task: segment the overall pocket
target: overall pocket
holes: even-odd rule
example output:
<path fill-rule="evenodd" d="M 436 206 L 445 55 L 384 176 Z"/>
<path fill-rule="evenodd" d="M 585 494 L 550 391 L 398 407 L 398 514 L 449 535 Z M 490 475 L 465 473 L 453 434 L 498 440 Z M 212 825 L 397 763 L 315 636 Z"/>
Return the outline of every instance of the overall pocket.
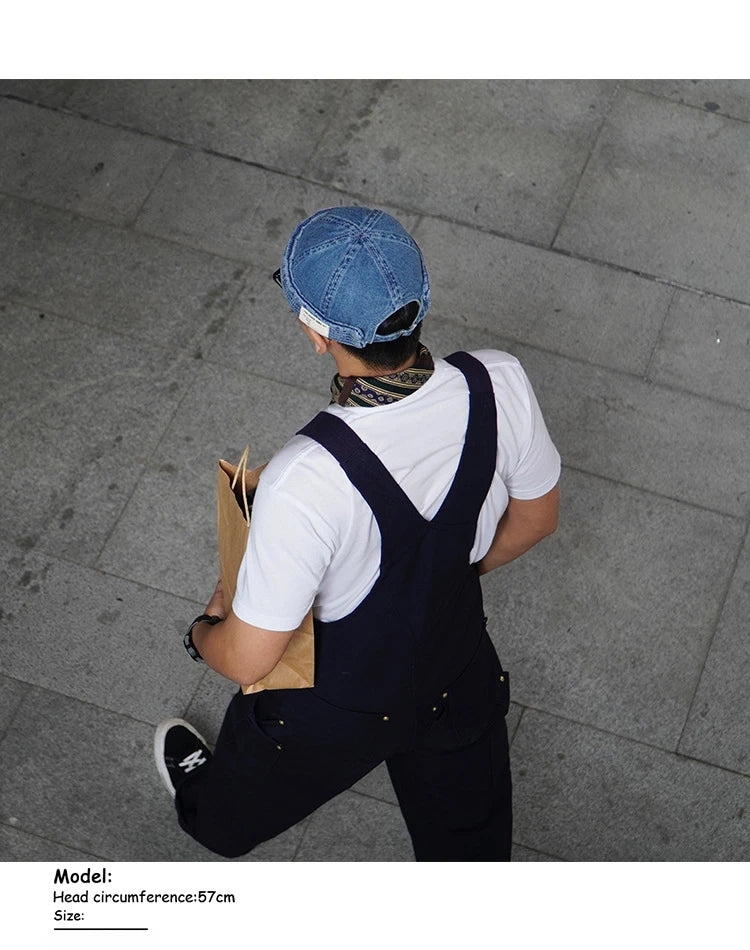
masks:
<path fill-rule="evenodd" d="M 314 689 L 301 690 L 275 690 L 258 694 L 254 712 L 256 726 L 268 740 L 281 746 L 282 751 L 305 757 L 337 751 L 351 760 L 368 761 L 382 749 L 388 749 L 398 723 L 385 711 L 362 711 L 338 706 L 319 696 Z"/>
<path fill-rule="evenodd" d="M 445 686 L 441 693 L 435 697 L 432 709 L 435 725 L 429 737 L 430 747 L 439 748 L 443 742 L 465 744 L 475 741 L 485 732 L 494 714 L 500 709 L 503 716 L 507 714 L 510 700 L 509 675 L 503 668 L 491 639 L 485 630 L 473 659 L 455 680 Z"/>
<path fill-rule="evenodd" d="M 270 769 L 278 759 L 282 750 L 279 743 L 262 728 L 256 719 L 255 711 L 256 699 L 260 694 L 243 694 L 239 691 L 234 697 L 227 710 L 216 745 L 215 756 L 222 766 L 236 774 L 250 773 L 256 781 Z"/>

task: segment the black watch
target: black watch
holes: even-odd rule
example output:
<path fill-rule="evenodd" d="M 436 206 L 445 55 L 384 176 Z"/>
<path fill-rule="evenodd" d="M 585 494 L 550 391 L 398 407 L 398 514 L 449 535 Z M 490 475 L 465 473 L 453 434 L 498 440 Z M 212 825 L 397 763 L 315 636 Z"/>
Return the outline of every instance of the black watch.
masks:
<path fill-rule="evenodd" d="M 221 621 L 221 617 L 203 614 L 195 619 L 190 625 L 183 639 L 183 643 L 187 652 L 194 661 L 199 662 L 204 662 L 199 652 L 193 643 L 192 634 L 193 629 L 198 623 L 205 622 L 213 625 Z"/>

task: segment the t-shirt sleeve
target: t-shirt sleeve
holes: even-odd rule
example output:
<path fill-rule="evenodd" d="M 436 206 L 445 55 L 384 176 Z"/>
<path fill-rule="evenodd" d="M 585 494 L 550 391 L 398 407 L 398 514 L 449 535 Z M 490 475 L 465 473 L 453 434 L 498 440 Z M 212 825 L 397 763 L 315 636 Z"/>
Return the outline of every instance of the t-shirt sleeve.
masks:
<path fill-rule="evenodd" d="M 550 436 L 539 405 L 530 382 L 519 363 L 516 370 L 519 375 L 517 390 L 527 415 L 518 443 L 518 454 L 512 469 L 506 473 L 505 482 L 509 495 L 520 500 L 530 500 L 540 497 L 553 489 L 559 480 L 561 471 L 561 457 Z"/>
<path fill-rule="evenodd" d="M 324 518 L 316 517 L 305 502 L 306 480 L 303 467 L 291 479 L 267 477 L 268 468 L 261 476 L 254 502 L 247 547 L 239 569 L 233 611 L 243 621 L 266 630 L 288 631 L 296 629 L 310 610 L 334 551 L 336 542 L 331 526 Z M 315 491 L 314 483 L 308 487 Z"/>

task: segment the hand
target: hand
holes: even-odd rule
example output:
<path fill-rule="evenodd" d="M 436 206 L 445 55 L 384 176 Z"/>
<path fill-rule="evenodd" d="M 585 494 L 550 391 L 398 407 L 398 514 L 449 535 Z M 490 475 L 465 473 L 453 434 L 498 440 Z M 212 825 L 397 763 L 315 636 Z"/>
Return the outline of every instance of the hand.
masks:
<path fill-rule="evenodd" d="M 227 615 L 227 611 L 224 599 L 224 594 L 220 577 L 213 594 L 206 608 L 205 613 L 211 616 L 218 616 L 224 619 Z"/>

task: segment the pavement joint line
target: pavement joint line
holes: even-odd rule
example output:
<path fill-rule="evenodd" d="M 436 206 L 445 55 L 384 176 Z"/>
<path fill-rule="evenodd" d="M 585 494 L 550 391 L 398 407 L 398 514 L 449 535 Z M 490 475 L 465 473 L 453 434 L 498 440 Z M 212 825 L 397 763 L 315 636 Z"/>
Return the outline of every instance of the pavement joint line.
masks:
<path fill-rule="evenodd" d="M 290 860 L 293 862 L 297 861 L 309 828 L 312 816 L 312 814 L 305 817 L 300 823 L 302 826 L 300 835 L 292 856 Z"/>
<path fill-rule="evenodd" d="M 745 124 L 750 124 L 750 120 L 721 110 L 709 110 L 703 105 L 699 105 L 652 90 L 638 88 L 639 79 L 618 79 L 612 94 L 613 100 L 621 88 L 645 97 L 661 100 L 676 108 L 686 108 L 702 113 L 717 115 L 729 120 Z M 101 121 L 89 115 L 69 107 L 67 103 L 70 96 L 62 103 L 55 105 L 50 105 L 39 100 L 22 96 L 17 93 L 3 93 L 1 98 L 68 114 L 77 115 L 92 121 Z M 314 156 L 327 132 L 334 117 L 332 115 L 329 121 L 310 155 Z M 377 100 L 384 90 L 378 90 L 378 95 L 371 97 Z M 384 80 L 390 84 L 392 80 Z"/>
<path fill-rule="evenodd" d="M 142 130 L 135 126 L 98 117 L 82 111 L 65 106 L 53 105 L 22 98 L 14 94 L 5 94 L 4 98 L 74 118 L 107 128 L 136 135 L 183 149 L 189 152 L 199 153 L 249 167 L 313 184 L 317 183 L 311 179 L 305 179 L 302 175 L 205 146 L 198 145 L 184 140 L 165 135 Z M 165 168 L 172 162 L 175 156 L 171 155 L 166 164 Z"/>
<path fill-rule="evenodd" d="M 180 397 L 176 400 L 172 411 L 164 425 L 160 434 L 145 458 L 131 490 L 112 523 L 109 530 L 105 534 L 98 550 L 92 558 L 92 563 L 96 565 L 102 556 L 110 540 L 120 524 L 144 477 L 154 469 L 149 460 L 154 459 L 163 444 L 176 417 L 185 400 L 193 393 L 197 381 L 193 379 L 192 384 L 187 382 Z M 187 362 L 187 355 L 183 352 L 177 352 L 172 357 L 172 361 L 176 368 L 180 361 Z M 171 368 L 169 363 L 167 369 Z"/>
<path fill-rule="evenodd" d="M 244 256 L 213 252 L 200 245 L 197 241 L 193 242 L 164 234 L 154 230 L 150 230 L 135 222 L 132 228 L 122 230 L 154 240 L 176 248 L 180 248 L 211 257 L 223 261 L 240 265 L 244 267 L 252 266 L 252 260 Z"/>
<path fill-rule="evenodd" d="M 258 380 L 275 384 L 292 390 L 330 399 L 330 394 L 329 390 L 322 391 L 312 386 L 307 386 L 279 379 L 275 374 L 267 375 L 263 373 L 246 370 L 230 363 L 226 363 L 210 357 L 202 357 L 200 361 L 202 365 L 219 367 L 224 370 L 233 371 L 243 377 L 251 377 Z"/>
<path fill-rule="evenodd" d="M 135 585 L 143 589 L 166 595 L 193 605 L 191 609 L 205 607 L 205 601 L 197 598 L 191 598 L 163 588 L 155 587 L 142 581 L 137 580 L 106 570 L 95 563 L 91 566 L 68 560 L 53 554 L 45 554 L 45 556 L 49 556 L 73 565 L 96 571 L 105 577 Z M 215 587 L 215 580 L 211 582 Z"/>
<path fill-rule="evenodd" d="M 601 364 L 596 364 L 578 357 L 564 354 L 522 341 L 507 339 L 512 346 L 535 350 L 562 359 L 568 359 L 586 366 L 602 369 L 607 372 L 616 373 L 646 384 L 672 392 L 693 397 L 716 405 L 750 414 L 750 411 L 739 405 L 694 392 L 656 382 L 633 373 Z M 679 498 L 620 479 L 600 474 L 574 465 L 564 464 L 564 468 L 605 480 L 614 484 L 621 485 L 678 503 L 740 521 L 747 522 L 749 515 L 739 515 L 706 506 Z M 275 378 L 255 373 L 250 373 L 214 359 L 204 357 L 200 360 L 202 365 L 212 365 L 219 366 L 223 369 L 234 370 L 241 375 L 246 375 L 262 380 L 275 382 L 279 385 L 288 387 L 293 390 L 318 396 L 327 395 L 316 388 L 301 386 L 292 383 L 282 382 Z M 50 314 L 105 332 L 110 332 L 131 341 L 142 339 L 70 317 L 52 313 L 49 308 L 45 308 Z M 95 567 L 108 541 L 112 532 L 110 533 L 92 562 Z M 131 499 L 147 467 L 145 465 L 128 500 L 123 507 L 123 511 Z M 175 354 L 174 350 L 168 347 L 154 344 L 154 348 L 158 348 L 167 353 Z M 174 414 L 158 442 L 156 447 L 161 444 L 174 418 Z M 15 305 L 30 307 L 27 302 L 4 298 Z M 192 390 L 189 385 L 178 403 L 180 405 Z M 465 326 L 457 321 L 453 321 L 448 318 L 439 318 L 455 326 Z M 188 350 L 182 350 L 180 355 L 186 359 L 190 358 Z M 483 331 L 487 328 L 471 328 Z M 123 577 L 122 580 L 130 580 Z"/>
<path fill-rule="evenodd" d="M 72 693 L 67 693 L 55 688 L 31 681 L 18 679 L 19 678 L 4 673 L 3 675 L 20 683 L 28 688 L 22 697 L 22 705 L 29 699 L 29 693 L 35 690 L 41 691 L 53 696 L 68 700 L 91 709 L 124 719 L 136 725 L 146 727 L 151 730 L 155 729 L 159 723 L 143 719 L 122 710 L 114 709 L 81 697 Z M 0 741 L 0 747 L 7 738 L 7 732 Z M 179 635 L 175 635 L 178 642 L 179 642 Z"/>
<path fill-rule="evenodd" d="M 619 93 L 620 83 L 617 82 L 609 98 L 609 102 L 604 110 L 599 127 L 591 142 L 587 157 L 581 168 L 575 184 L 570 193 L 564 210 L 558 222 L 553 238 L 549 243 L 549 247 L 553 248 L 570 210 L 575 200 L 584 177 L 594 155 L 601 137 Z"/>
<path fill-rule="evenodd" d="M 192 151 L 201 152 L 272 172 L 277 170 L 271 167 L 236 156 L 193 144 L 164 135 L 142 130 L 135 126 L 120 122 L 104 119 L 64 105 L 53 105 L 8 93 L 0 97 L 61 115 L 82 120 L 102 127 L 135 135 Z M 167 165 L 171 162 L 174 156 L 170 156 Z"/>
<path fill-rule="evenodd" d="M 424 209 L 391 202 L 386 203 L 404 213 L 463 227 L 481 234 L 487 234 L 522 245 L 635 276 L 645 280 L 650 280 L 690 292 L 750 307 L 750 302 L 680 282 L 670 278 L 572 251 L 554 244 L 570 205 L 570 201 L 551 242 L 547 243 L 521 238 L 510 233 L 484 226 L 451 216 L 432 214 Z M 315 186 L 370 203 L 375 196 L 360 191 L 340 187 L 329 182 L 266 165 L 213 149 L 142 131 L 134 127 L 104 121 L 84 113 L 24 100 L 11 94 L 4 97 L 80 118 L 87 121 L 154 139 L 194 152 L 198 152 Z M 210 252 L 195 245 L 163 236 L 135 226 L 144 205 L 126 229 L 112 223 L 73 212 L 77 217 L 108 224 L 117 230 L 130 230 L 181 246 L 186 246 L 226 260 L 251 263 L 244 258 Z M 66 210 L 21 196 L 5 193 L 9 197 L 60 210 Z M 579 177 L 579 181 L 591 157 L 590 151 Z M 173 159 L 173 155 L 164 166 L 159 181 Z M 570 197 L 572 201 L 578 188 L 578 184 Z M 597 141 L 601 134 L 602 126 L 596 136 Z"/>
<path fill-rule="evenodd" d="M 172 164 L 177 152 L 176 146 L 175 149 L 164 164 L 160 172 L 149 189 L 138 207 L 131 215 L 125 226 L 129 230 L 136 231 L 136 222 L 141 215 L 147 203 L 164 178 L 165 175 Z"/>
<path fill-rule="evenodd" d="M 554 350 L 534 342 L 528 342 L 509 333 L 498 332 L 496 328 L 474 325 L 470 326 L 452 318 L 440 316 L 440 321 L 449 324 L 453 327 L 490 334 L 513 347 L 520 347 L 580 364 L 587 367 L 626 377 L 654 388 L 692 397 L 726 408 L 750 413 L 750 409 L 740 404 L 656 380 L 642 374 L 603 363 L 596 362 L 579 356 Z"/>
<path fill-rule="evenodd" d="M 424 209 L 387 201 L 388 206 L 405 214 L 461 227 L 474 232 L 500 238 L 512 243 L 553 254 L 657 283 L 702 296 L 750 308 L 749 301 L 688 284 L 666 276 L 651 273 L 603 259 L 579 253 L 566 248 L 530 239 L 447 215 L 432 214 Z M 137 216 L 132 223 L 124 226 L 74 210 L 49 204 L 34 198 L 3 191 L 0 196 L 31 204 L 65 214 L 77 220 L 88 221 L 122 232 L 138 234 L 212 257 L 253 267 L 252 260 L 245 257 L 210 251 L 196 243 L 178 239 L 137 225 Z M 239 163 L 311 185 L 370 204 L 377 201 L 373 195 L 349 189 L 341 188 L 333 184 L 261 165 L 236 157 L 198 147 L 182 146 L 189 150 L 209 154 L 215 157 Z"/>
<path fill-rule="evenodd" d="M 652 349 L 644 375 L 645 379 L 651 381 L 652 379 L 651 373 L 654 361 L 658 350 L 663 340 L 664 332 L 667 322 L 671 314 L 674 302 L 678 291 L 674 288 L 671 294 Z"/>
<path fill-rule="evenodd" d="M 676 108 L 687 108 L 702 113 L 710 115 L 716 115 L 728 120 L 748 125 L 750 120 L 742 117 L 718 110 L 710 110 L 705 107 L 679 99 L 650 90 L 641 89 L 632 83 L 638 83 L 638 80 L 621 80 L 623 85 L 629 92 L 638 94 L 642 96 L 661 100 L 669 103 Z"/>
<path fill-rule="evenodd" d="M 722 407 L 750 413 L 748 408 L 736 403 L 682 387 L 652 379 L 649 375 L 650 366 L 660 338 L 661 330 L 647 368 L 643 374 L 549 348 L 534 342 L 530 342 L 494 327 L 469 324 L 450 316 L 441 315 L 434 318 L 454 328 L 489 334 L 511 347 L 521 347 L 597 369 L 621 375 L 663 390 L 697 398 Z M 68 321 L 148 347 L 152 352 L 158 350 L 167 355 L 175 356 L 178 352 L 188 359 L 194 358 L 194 348 L 206 335 L 197 329 L 195 338 L 176 347 L 145 340 L 141 334 L 126 332 L 117 327 L 105 326 L 78 316 L 65 313 L 48 306 L 42 301 L 25 299 L 13 294 L 5 294 L 0 297 L 0 302 L 33 310 L 41 310 L 57 319 Z M 231 364 L 209 354 L 200 358 L 201 364 L 218 366 L 228 369 L 238 369 Z M 232 316 L 244 288 L 242 283 L 226 312 L 228 318 Z M 289 383 L 279 383 L 301 391 L 320 394 L 316 388 Z M 261 373 L 249 372 L 248 375 L 264 380 L 278 379 Z M 671 300 L 661 326 L 663 327 L 671 309 Z M 750 306 L 739 301 L 733 301 L 743 306 Z"/>
<path fill-rule="evenodd" d="M 59 386 L 49 390 L 47 394 L 34 402 L 27 403 L 19 409 L 16 415 L 11 418 L 6 418 L 0 425 L 0 439 L 4 438 L 9 430 L 15 427 L 29 417 L 33 417 L 44 407 L 62 398 L 67 401 L 90 389 L 101 385 L 103 381 L 111 381 L 124 379 L 136 381 L 151 378 L 147 373 L 137 368 L 129 368 L 105 374 L 83 377 L 63 387 Z"/>
<path fill-rule="evenodd" d="M 695 502 L 665 494 L 656 490 L 642 486 L 637 486 L 627 481 L 588 470 L 563 461 L 562 468 L 580 474 L 597 479 L 638 492 L 721 517 L 736 522 L 741 525 L 747 525 L 747 514 L 734 514 L 718 509 L 708 507 Z"/>
<path fill-rule="evenodd" d="M 374 111 L 383 95 L 392 87 L 394 80 L 390 79 L 376 81 L 375 85 L 365 104 L 361 109 L 369 116 Z M 329 115 L 324 128 L 313 145 L 302 167 L 302 173 L 304 174 L 310 165 L 314 162 L 315 158 L 331 127 L 336 118 L 334 109 Z M 349 135 L 346 141 L 349 142 L 350 136 Z"/>
<path fill-rule="evenodd" d="M 673 749 L 667 746 L 615 732 L 611 728 L 607 728 L 573 718 L 557 712 L 548 711 L 542 708 L 529 705 L 524 705 L 525 709 L 563 722 L 572 725 L 614 738 L 621 741 L 642 747 L 661 754 L 665 754 L 674 759 L 684 762 L 693 762 L 702 766 L 744 779 L 750 778 L 750 772 L 744 772 L 695 756 L 679 752 L 677 748 Z"/>
<path fill-rule="evenodd" d="M 568 863 L 570 859 L 564 858 L 523 843 L 524 842 L 513 839 L 511 844 L 517 847 L 545 857 L 558 862 Z M 521 863 L 516 860 L 515 864 Z"/>
<path fill-rule="evenodd" d="M 506 338 L 512 346 L 530 349 L 563 359 L 568 359 L 586 366 L 602 369 L 607 372 L 618 374 L 666 391 L 689 396 L 726 408 L 750 414 L 749 410 L 737 404 L 654 381 L 631 372 L 596 363 L 519 340 L 513 340 Z M 580 467 L 566 464 L 566 468 L 653 495 L 736 520 L 747 521 L 749 516 L 735 514 L 682 499 L 620 479 L 599 474 Z M 255 373 L 250 373 L 209 357 L 203 357 L 200 364 L 219 366 L 224 369 L 234 370 L 239 374 L 267 381 L 272 380 L 280 385 L 288 387 L 293 390 L 320 396 L 322 392 L 316 388 L 301 386 L 291 383 L 281 382 L 274 377 L 270 377 Z M 99 330 L 104 333 L 110 332 L 130 341 L 142 340 L 142 338 L 120 332 L 68 316 L 54 313 L 45 307 L 51 315 Z M 93 560 L 93 565 L 99 560 L 112 532 L 110 532 Z M 143 471 L 137 480 L 129 498 L 123 507 L 123 511 L 131 499 L 147 467 L 145 465 Z M 155 448 L 161 445 L 174 418 L 174 414 L 167 425 Z M 12 304 L 30 308 L 28 302 L 15 300 L 11 298 L 4 298 Z M 175 356 L 175 351 L 171 348 L 154 344 L 154 347 Z M 192 390 L 188 385 L 185 392 L 178 402 L 175 412 Z M 441 316 L 441 320 L 456 326 L 465 327 L 460 323 Z M 188 360 L 190 356 L 186 348 L 179 354 Z M 471 327 L 484 332 L 487 328 Z"/>
<path fill-rule="evenodd" d="M 357 789 L 352 786 L 342 791 L 351 793 L 365 799 L 378 802 L 378 803 L 387 805 L 393 808 L 399 808 L 398 804 L 374 794 Z"/>
<path fill-rule="evenodd" d="M 607 372 L 618 373 L 654 387 L 689 396 L 750 415 L 750 410 L 733 403 L 725 402 L 711 397 L 655 382 L 634 374 L 552 351 L 518 341 L 515 345 L 545 353 L 554 356 L 602 369 Z M 735 521 L 746 522 L 750 515 L 736 514 L 716 508 L 712 508 L 686 499 L 677 497 L 643 486 L 636 485 L 628 481 L 605 475 L 577 466 L 564 463 L 563 468 L 594 477 L 700 510 L 725 517 Z M 295 391 L 326 398 L 328 393 L 313 387 L 302 386 L 289 382 L 280 381 L 275 377 L 246 371 L 231 365 L 203 357 L 200 364 L 218 366 L 225 370 L 234 371 L 240 376 L 246 376 L 274 383 Z M 162 443 L 179 407 L 192 391 L 192 387 L 188 386 L 156 446 L 154 452 Z M 118 523 L 148 467 L 146 463 L 116 523 Z M 94 566 L 98 562 L 114 530 L 114 526 L 93 561 Z M 130 580 L 124 576 L 121 580 Z M 162 591 L 171 595 L 170 591 Z"/>
<path fill-rule="evenodd" d="M 709 657 L 721 623 L 728 598 L 734 582 L 747 539 L 750 534 L 750 519 L 748 519 L 743 536 L 740 540 L 734 562 L 728 576 L 713 625 L 710 639 L 708 643 L 703 661 L 697 674 L 695 686 L 685 721 L 678 740 L 676 748 L 679 749 L 685 738 L 685 733 L 697 700 L 697 696 Z"/>
<path fill-rule="evenodd" d="M 627 274 L 649 281 L 701 296 L 750 308 L 750 301 L 744 300 L 681 282 L 675 279 L 654 274 L 601 259 L 578 253 L 559 246 L 545 249 L 574 260 L 603 267 L 616 272 Z M 517 243 L 524 243 L 515 239 Z"/>
<path fill-rule="evenodd" d="M 520 712 L 518 716 L 517 721 L 513 730 L 508 736 L 509 748 L 512 748 L 514 742 L 519 730 L 527 708 L 514 700 L 511 700 L 511 706 L 515 706 L 519 708 Z"/>
<path fill-rule="evenodd" d="M 104 325 L 73 313 L 65 313 L 55 309 L 54 304 L 50 307 L 44 301 L 30 300 L 14 294 L 0 295 L 0 303 L 35 311 L 43 311 L 44 315 L 119 338 L 147 349 L 152 353 L 159 352 L 175 360 L 179 359 L 194 360 L 195 346 L 205 339 L 205 328 L 197 328 L 194 336 L 182 344 L 172 345 L 150 340 L 139 331 L 125 331 L 116 325 Z M 244 283 L 237 292 L 237 296 L 226 312 L 227 318 L 232 314 L 238 298 L 244 289 Z M 213 314 L 212 310 L 206 314 L 207 321 Z M 199 359 L 211 362 L 207 356 Z M 215 361 L 216 365 L 224 365 Z"/>
<path fill-rule="evenodd" d="M 182 601 L 187 605 L 191 605 L 190 610 L 205 607 L 205 602 L 196 598 L 191 598 L 173 591 L 151 585 L 143 581 L 133 579 L 103 568 L 94 561 L 90 563 L 73 559 L 64 555 L 46 550 L 43 546 L 43 539 L 39 538 L 39 545 L 24 554 L 51 559 L 65 565 L 79 568 L 85 571 L 89 571 L 99 574 L 103 577 L 115 580 Z M 2 535 L 0 540 L 10 548 L 14 548 L 14 541 L 10 536 Z M 27 682 L 22 679 L 18 682 Z M 3 675 L 9 675 L 3 671 Z"/>
<path fill-rule="evenodd" d="M 563 461 L 562 469 L 569 471 L 647 495 L 720 517 L 744 526 L 747 533 L 749 520 L 748 516 L 734 514 L 681 498 L 676 497 L 620 479 L 605 475 Z M 45 557 L 86 570 L 95 571 L 103 576 L 129 584 L 134 584 L 139 587 L 182 600 L 200 608 L 201 601 L 161 587 L 155 587 L 140 580 L 136 580 L 103 568 L 98 563 L 103 550 L 89 563 L 73 560 L 57 553 L 47 551 L 42 547 L 36 547 L 34 552 Z M 740 552 L 742 547 L 740 542 Z"/>
<path fill-rule="evenodd" d="M 75 845 L 71 845 L 66 843 L 26 828 L 21 825 L 16 825 L 12 824 L 6 819 L 0 819 L 0 826 L 14 830 L 43 842 L 78 852 L 85 857 L 79 860 L 102 862 L 112 859 L 98 855 L 94 852 L 86 851 Z M 23 860 L 29 860 L 25 858 Z"/>
<path fill-rule="evenodd" d="M 208 259 L 213 259 L 240 265 L 245 269 L 249 267 L 257 267 L 252 260 L 214 252 L 203 247 L 131 225 L 124 226 L 101 218 L 91 216 L 71 208 L 49 204 L 35 198 L 12 193 L 0 193 L 0 211 L 4 210 L 3 198 L 19 203 L 25 203 L 55 214 L 65 216 L 73 223 L 90 224 L 110 230 L 119 234 L 140 236 L 144 238 L 188 251 L 192 254 L 199 254 Z"/>
<path fill-rule="evenodd" d="M 26 687 L 21 693 L 8 719 L 6 726 L 0 735 L 0 749 L 3 742 L 6 738 L 14 723 L 31 685 L 26 682 L 3 672 L 2 676 L 12 680 L 17 683 Z"/>
<path fill-rule="evenodd" d="M 422 209 L 386 202 L 391 206 L 407 214 L 421 216 L 467 228 L 480 233 L 484 233 L 526 246 L 559 254 L 582 262 L 594 264 L 694 293 L 750 307 L 750 302 L 706 290 L 665 277 L 597 258 L 577 253 L 558 246 L 553 246 L 559 232 L 559 225 L 551 244 L 517 237 L 509 233 L 471 223 L 459 218 L 433 214 Z M 195 145 L 181 140 L 142 131 L 133 126 L 108 122 L 86 113 L 24 99 L 12 94 L 5 94 L 6 98 L 80 118 L 87 121 L 154 139 L 195 152 L 199 152 L 218 158 L 230 161 L 310 184 L 364 201 L 371 201 L 375 197 L 365 193 L 345 188 L 314 178 L 266 165 L 206 147 Z M 628 87 L 629 91 L 653 98 L 665 98 Z M 620 88 L 619 82 L 612 95 L 607 115 L 608 116 Z M 687 107 L 702 111 L 706 111 L 683 103 L 673 103 L 679 107 Z M 225 255 L 212 254 L 230 260 L 239 260 Z M 596 136 L 597 141 L 601 134 L 603 124 Z M 584 163 L 584 170 L 588 163 L 591 152 Z M 34 200 L 13 195 L 9 195 L 24 200 Z M 36 201 L 44 207 L 55 207 Z M 170 240 L 157 235 L 151 235 L 163 240 Z M 188 247 L 179 241 L 169 241 Z M 165 167 L 174 159 L 172 155 Z M 138 233 L 150 233 L 138 229 Z"/>

